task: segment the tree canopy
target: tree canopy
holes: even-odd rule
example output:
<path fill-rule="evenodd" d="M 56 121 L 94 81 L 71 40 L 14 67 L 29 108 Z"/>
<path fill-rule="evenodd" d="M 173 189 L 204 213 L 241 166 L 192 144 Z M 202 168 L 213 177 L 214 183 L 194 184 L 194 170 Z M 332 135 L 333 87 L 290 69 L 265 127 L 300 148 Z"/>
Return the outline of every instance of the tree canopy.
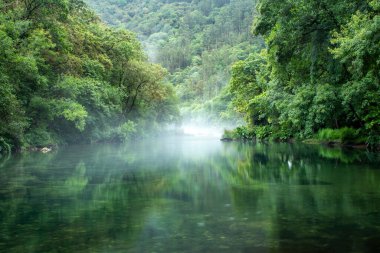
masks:
<path fill-rule="evenodd" d="M 380 144 L 380 88 L 379 78 L 380 37 L 379 0 L 287 0 L 283 1 L 253 0 L 142 0 L 85 0 L 109 26 L 104 24 L 81 0 L 0 0 L 0 146 L 16 148 L 57 143 L 112 141 L 123 141 L 135 135 L 141 136 L 165 123 L 179 121 L 179 104 L 183 117 L 194 118 L 202 116 L 209 122 L 227 119 L 237 122 L 243 117 L 248 125 L 235 131 L 247 137 L 270 138 L 278 140 L 322 138 L 332 141 L 338 139 L 354 143 L 367 143 L 370 147 Z"/>
<path fill-rule="evenodd" d="M 41 0 L 24 0 L 14 1 L 0 0 L 0 7 L 0 138 L 3 143 L 9 144 L 15 148 L 63 143 L 108 141 L 115 140 L 122 141 L 139 131 L 140 133 L 160 123 L 177 121 L 178 111 L 173 87 L 164 80 L 166 71 L 158 65 L 148 63 L 140 44 L 133 33 L 123 29 L 111 28 L 102 23 L 96 15 L 80 0 L 61 1 Z"/>
<path fill-rule="evenodd" d="M 254 132 L 265 130 L 267 136 L 283 139 L 294 138 L 310 138 L 323 129 L 338 129 L 349 128 L 352 135 L 365 137 L 368 144 L 379 143 L 380 125 L 380 108 L 379 61 L 379 1 L 348 0 L 330 1 L 274 1 L 260 0 L 258 6 L 259 14 L 253 24 L 253 33 L 261 36 L 265 39 L 266 47 L 261 53 L 253 53 L 245 60 L 234 64 L 230 89 L 233 94 L 233 102 L 237 110 L 245 112 L 247 120 Z"/>
<path fill-rule="evenodd" d="M 255 1 L 249 0 L 238 0 L 234 1 L 226 0 L 173 0 L 169 1 L 163 0 L 121 0 L 117 1 L 111 0 L 102 1 L 98 0 L 86 0 L 108 24 L 119 27 L 124 27 L 137 33 L 151 61 L 158 63 L 169 70 L 169 80 L 174 84 L 181 103 L 183 118 L 203 118 L 208 122 L 220 122 L 221 118 L 234 121 L 241 116 L 236 114 L 228 107 L 230 97 L 226 88 L 230 75 L 231 66 L 235 61 L 244 59 L 248 56 L 249 52 L 263 46 L 262 38 L 251 36 L 250 29 L 255 12 Z"/>

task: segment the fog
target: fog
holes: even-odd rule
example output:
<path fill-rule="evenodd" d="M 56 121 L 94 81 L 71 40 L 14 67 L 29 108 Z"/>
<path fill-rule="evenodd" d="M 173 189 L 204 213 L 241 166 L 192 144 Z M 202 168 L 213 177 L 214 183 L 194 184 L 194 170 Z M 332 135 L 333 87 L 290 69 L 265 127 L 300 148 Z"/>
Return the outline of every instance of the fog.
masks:
<path fill-rule="evenodd" d="M 188 118 L 182 121 L 181 125 L 176 127 L 176 132 L 182 135 L 198 137 L 202 138 L 221 139 L 225 130 L 231 130 L 239 126 L 239 122 L 221 122 L 223 121 L 215 122 L 210 122 L 208 123 L 206 119 L 202 119 L 198 117 L 199 118 Z"/>
<path fill-rule="evenodd" d="M 223 134 L 224 129 L 219 127 L 213 126 L 198 125 L 192 124 L 188 124 L 183 126 L 182 125 L 182 130 L 185 135 L 189 135 L 198 137 L 217 138 L 221 138 L 221 137 Z"/>

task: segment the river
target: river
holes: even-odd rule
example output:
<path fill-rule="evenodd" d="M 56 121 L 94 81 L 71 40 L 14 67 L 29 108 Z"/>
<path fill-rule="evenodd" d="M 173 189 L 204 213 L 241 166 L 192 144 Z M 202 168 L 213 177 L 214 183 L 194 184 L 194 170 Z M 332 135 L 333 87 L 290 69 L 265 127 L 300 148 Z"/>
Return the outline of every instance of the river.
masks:
<path fill-rule="evenodd" d="M 0 160 L 0 252 L 14 253 L 75 252 L 140 252 L 144 253 L 163 252 L 203 252 L 207 253 L 240 252 L 274 253 L 281 252 L 380 252 L 380 155 L 363 151 L 335 149 L 318 146 L 295 144 L 273 144 L 232 142 L 224 143 L 216 139 L 187 137 L 139 141 L 123 145 L 103 144 L 65 147 L 47 154 L 37 153 L 20 154 Z"/>

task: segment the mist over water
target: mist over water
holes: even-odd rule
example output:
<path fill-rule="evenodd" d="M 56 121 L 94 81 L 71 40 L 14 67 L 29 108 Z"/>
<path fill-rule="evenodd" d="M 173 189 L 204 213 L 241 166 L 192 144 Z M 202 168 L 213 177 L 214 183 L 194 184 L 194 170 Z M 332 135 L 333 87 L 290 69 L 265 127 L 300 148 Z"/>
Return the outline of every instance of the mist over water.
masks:
<path fill-rule="evenodd" d="M 221 138 L 224 129 L 216 126 L 209 126 L 201 125 L 190 124 L 182 126 L 183 133 L 186 135 L 195 136 L 193 137 L 213 138 Z"/>
<path fill-rule="evenodd" d="M 221 121 L 221 120 L 217 122 L 209 120 L 205 117 L 190 117 L 186 118 L 178 128 L 181 133 L 187 136 L 192 136 L 202 138 L 221 139 L 225 130 L 231 130 L 237 127 L 243 123 L 240 121 L 235 122 L 227 121 Z"/>

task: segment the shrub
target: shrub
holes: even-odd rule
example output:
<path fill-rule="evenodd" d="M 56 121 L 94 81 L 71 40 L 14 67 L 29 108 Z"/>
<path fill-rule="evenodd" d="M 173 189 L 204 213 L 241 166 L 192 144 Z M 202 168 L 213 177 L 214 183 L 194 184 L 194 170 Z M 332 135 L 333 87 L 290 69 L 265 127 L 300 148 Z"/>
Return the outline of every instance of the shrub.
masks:
<path fill-rule="evenodd" d="M 366 141 L 366 143 L 369 149 L 374 150 L 380 150 L 380 136 L 376 133 L 370 132 Z"/>
<path fill-rule="evenodd" d="M 270 135 L 271 137 L 272 131 L 270 126 L 257 126 L 254 128 L 254 132 L 257 138 L 263 140 L 263 139 L 267 139 Z"/>
<path fill-rule="evenodd" d="M 349 142 L 354 142 L 357 140 L 358 136 L 357 130 L 356 130 L 352 128 L 344 127 L 345 128 L 336 129 L 332 129 L 328 128 L 320 130 L 317 135 L 317 138 L 322 141 L 330 141 Z"/>
<path fill-rule="evenodd" d="M 3 139 L 5 138 L 0 137 L 0 154 L 3 153 L 10 153 L 11 151 L 11 146 L 8 142 Z"/>
<path fill-rule="evenodd" d="M 275 128 L 272 127 L 271 132 L 270 139 L 274 141 L 278 141 L 282 142 L 287 141 L 293 137 L 295 137 L 294 136 L 291 131 L 292 130 L 283 127 Z"/>
<path fill-rule="evenodd" d="M 129 121 L 121 125 L 120 128 L 122 134 L 125 140 L 132 138 L 137 131 L 137 126 L 135 122 L 129 120 Z"/>
<path fill-rule="evenodd" d="M 45 129 L 43 128 L 38 128 L 31 130 L 29 133 L 25 134 L 25 140 L 24 138 L 25 143 L 25 147 L 31 146 L 38 147 L 43 147 L 53 145 L 57 145 L 58 141 L 52 134 Z"/>
<path fill-rule="evenodd" d="M 222 136 L 223 139 L 238 139 L 239 137 L 236 132 L 236 129 L 232 130 L 224 130 L 224 132 Z"/>
<path fill-rule="evenodd" d="M 244 126 L 240 126 L 235 129 L 231 130 L 224 130 L 224 133 L 222 138 L 229 139 L 242 139 L 247 140 L 252 139 L 256 136 L 255 135 L 254 129 Z"/>
<path fill-rule="evenodd" d="M 111 142 L 124 142 L 134 137 L 135 133 L 137 132 L 136 123 L 132 121 L 128 121 L 116 128 L 109 130 L 107 134 L 103 135 L 100 139 L 100 141 Z"/>
<path fill-rule="evenodd" d="M 237 127 L 235 131 L 236 131 L 237 136 L 239 136 L 239 138 L 244 139 L 253 139 L 255 137 L 255 133 L 254 133 L 253 129 L 248 128 L 248 127 L 243 126 L 241 127 Z"/>

